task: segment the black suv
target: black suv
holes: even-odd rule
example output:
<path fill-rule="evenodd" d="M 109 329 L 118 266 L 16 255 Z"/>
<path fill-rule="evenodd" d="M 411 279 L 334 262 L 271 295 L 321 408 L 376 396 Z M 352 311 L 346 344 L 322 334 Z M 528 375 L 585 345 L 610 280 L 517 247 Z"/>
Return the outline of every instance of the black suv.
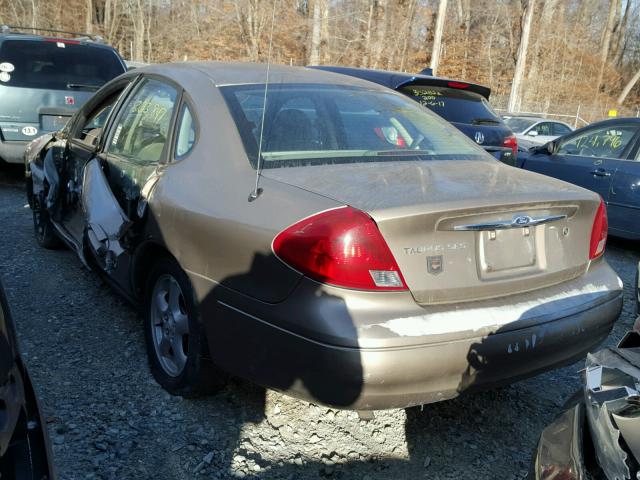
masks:
<path fill-rule="evenodd" d="M 58 38 L 14 33 L 5 25 L 0 32 L 0 160 L 10 163 L 22 163 L 24 150 L 28 142 L 43 133 L 59 130 L 76 110 L 98 89 L 105 83 L 126 71 L 125 63 L 113 47 L 101 44 L 87 37 L 79 38 Z"/>
<path fill-rule="evenodd" d="M 517 140 L 513 133 L 493 110 L 488 101 L 491 92 L 490 88 L 475 84 L 432 76 L 429 68 L 417 74 L 333 66 L 313 66 L 310 67 L 334 72 L 364 79 L 391 88 L 412 98 L 451 123 L 497 158 L 507 164 L 515 165 L 517 150 Z"/>

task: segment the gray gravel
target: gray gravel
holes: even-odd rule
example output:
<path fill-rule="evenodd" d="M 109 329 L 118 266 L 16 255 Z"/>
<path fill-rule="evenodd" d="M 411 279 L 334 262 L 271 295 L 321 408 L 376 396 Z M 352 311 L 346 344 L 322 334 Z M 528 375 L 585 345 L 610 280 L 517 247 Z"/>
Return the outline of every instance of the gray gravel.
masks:
<path fill-rule="evenodd" d="M 20 184 L 20 171 L 0 168 L 0 275 L 5 284 L 16 321 L 23 353 L 41 400 L 53 443 L 55 462 L 61 479 L 94 479 L 287 478 L 291 479 L 334 478 L 366 480 L 396 478 L 463 479 L 524 479 L 533 449 L 542 428 L 552 420 L 565 400 L 581 385 L 577 373 L 581 363 L 524 381 L 510 387 L 419 408 L 378 412 L 374 421 L 362 422 L 355 413 L 326 409 L 236 381 L 217 396 L 199 400 L 185 400 L 168 396 L 152 379 L 146 361 L 142 329 L 134 311 L 96 276 L 83 269 L 72 252 L 39 249 L 32 237 L 31 219 Z M 631 284 L 640 253 L 640 248 L 630 243 L 610 241 L 606 257 L 626 283 L 627 297 L 623 314 L 607 343 L 612 344 L 632 325 L 634 317 Z"/>

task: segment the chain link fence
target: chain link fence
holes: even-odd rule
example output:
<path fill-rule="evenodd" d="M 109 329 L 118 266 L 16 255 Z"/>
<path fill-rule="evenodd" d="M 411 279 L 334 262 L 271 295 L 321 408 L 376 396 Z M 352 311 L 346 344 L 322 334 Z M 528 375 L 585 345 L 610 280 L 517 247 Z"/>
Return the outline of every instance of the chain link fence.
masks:
<path fill-rule="evenodd" d="M 509 113 L 516 114 L 533 115 L 551 119 L 561 120 L 577 128 L 579 128 L 591 123 L 613 117 L 640 117 L 640 108 L 631 108 L 623 106 L 618 106 L 614 103 L 605 102 L 604 100 L 589 105 L 576 102 L 568 102 L 563 104 L 559 104 L 550 102 L 534 102 L 528 101 L 524 102 L 518 112 L 508 112 L 507 108 L 510 95 L 504 94 L 491 95 L 491 104 L 498 113 L 503 114 Z"/>

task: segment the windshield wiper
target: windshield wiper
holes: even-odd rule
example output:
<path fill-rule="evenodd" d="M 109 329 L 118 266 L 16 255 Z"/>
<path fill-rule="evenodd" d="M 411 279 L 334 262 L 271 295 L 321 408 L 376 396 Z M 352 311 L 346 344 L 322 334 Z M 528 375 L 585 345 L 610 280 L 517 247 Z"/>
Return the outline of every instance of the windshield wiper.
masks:
<path fill-rule="evenodd" d="M 82 88 L 94 90 L 98 90 L 100 87 L 100 85 L 96 85 L 77 83 L 67 83 L 67 88 L 73 89 L 78 88 Z"/>
<path fill-rule="evenodd" d="M 475 118 L 477 119 L 473 119 L 471 123 L 474 124 L 498 124 L 501 122 L 497 120 L 492 118 Z"/>

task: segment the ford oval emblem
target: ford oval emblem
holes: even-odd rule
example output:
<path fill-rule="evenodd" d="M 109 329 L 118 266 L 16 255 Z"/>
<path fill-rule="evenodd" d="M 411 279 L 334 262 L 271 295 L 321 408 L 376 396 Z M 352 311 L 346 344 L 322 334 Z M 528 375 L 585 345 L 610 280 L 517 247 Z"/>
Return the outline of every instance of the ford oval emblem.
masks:
<path fill-rule="evenodd" d="M 485 139 L 484 134 L 481 132 L 476 132 L 474 138 L 477 144 L 483 144 Z"/>
<path fill-rule="evenodd" d="M 512 221 L 513 226 L 514 225 L 521 226 L 525 226 L 531 223 L 532 219 L 530 216 L 522 215 L 518 216 L 515 216 Z"/>

